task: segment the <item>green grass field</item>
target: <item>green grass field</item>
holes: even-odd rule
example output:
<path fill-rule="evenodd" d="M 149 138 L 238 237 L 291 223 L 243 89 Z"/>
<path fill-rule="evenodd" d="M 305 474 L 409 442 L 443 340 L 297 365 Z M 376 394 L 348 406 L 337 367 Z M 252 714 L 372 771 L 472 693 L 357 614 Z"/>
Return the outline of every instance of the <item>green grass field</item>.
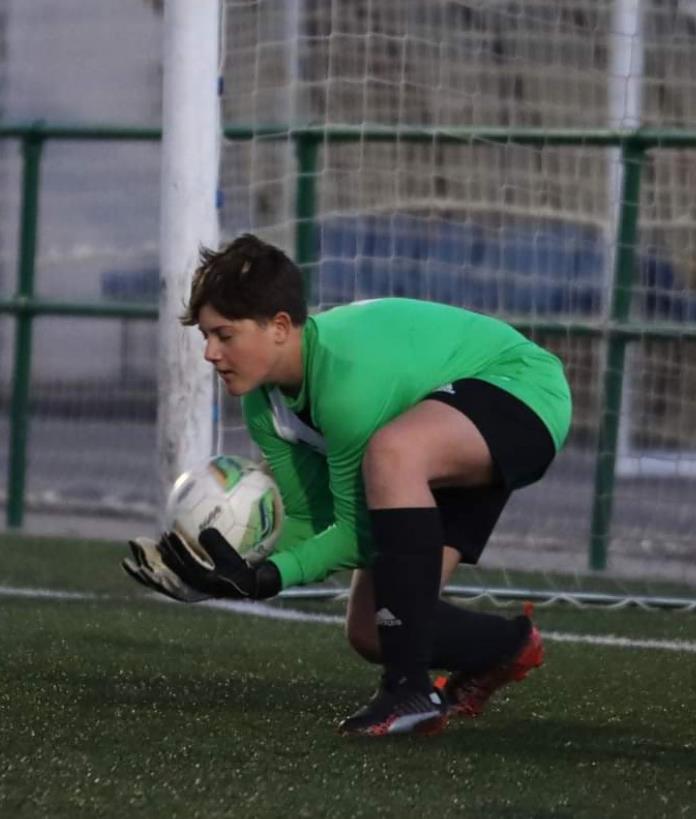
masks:
<path fill-rule="evenodd" d="M 336 735 L 335 723 L 369 695 L 378 675 L 349 651 L 337 624 L 280 621 L 199 606 L 160 602 L 138 590 L 119 570 L 123 546 L 1 537 L 0 817 L 9 817 L 431 817 L 696 817 L 696 613 L 556 608 L 537 610 L 542 631 L 581 635 L 615 635 L 636 639 L 688 641 L 682 651 L 547 641 L 547 664 L 523 683 L 506 688 L 478 721 L 454 720 L 441 737 L 398 737 L 382 740 L 347 740 Z M 17 588 L 75 592 L 72 598 L 21 596 Z M 340 604 L 322 604 L 326 612 L 340 613 Z M 282 603 L 297 610 L 299 602 Z"/>

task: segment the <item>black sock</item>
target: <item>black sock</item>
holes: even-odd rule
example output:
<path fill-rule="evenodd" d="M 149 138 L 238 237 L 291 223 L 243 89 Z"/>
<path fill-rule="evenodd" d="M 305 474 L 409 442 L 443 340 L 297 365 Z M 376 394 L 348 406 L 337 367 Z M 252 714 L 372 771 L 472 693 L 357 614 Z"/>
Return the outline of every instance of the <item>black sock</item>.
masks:
<path fill-rule="evenodd" d="M 436 607 L 432 645 L 431 667 L 476 674 L 487 671 L 499 663 L 512 658 L 522 646 L 530 633 L 531 621 L 524 614 L 511 619 L 496 615 L 473 611 L 439 600 Z"/>
<path fill-rule="evenodd" d="M 372 509 L 370 516 L 377 554 L 373 569 L 376 619 L 387 686 L 405 679 L 409 686 L 421 690 L 430 690 L 431 684 L 428 672 L 430 665 L 435 607 L 438 601 L 442 560 L 443 536 L 439 512 L 436 508 Z"/>

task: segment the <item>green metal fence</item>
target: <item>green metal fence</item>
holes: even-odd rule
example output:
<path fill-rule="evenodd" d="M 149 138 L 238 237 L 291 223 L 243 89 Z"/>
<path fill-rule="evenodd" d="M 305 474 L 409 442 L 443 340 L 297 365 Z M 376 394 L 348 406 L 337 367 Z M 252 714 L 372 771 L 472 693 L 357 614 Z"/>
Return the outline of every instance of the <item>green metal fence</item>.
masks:
<path fill-rule="evenodd" d="M 446 130 L 415 128 L 310 127 L 290 129 L 279 125 L 256 128 L 226 127 L 225 135 L 228 140 L 245 141 L 259 137 L 282 140 L 292 139 L 295 145 L 297 166 L 295 258 L 309 276 L 315 260 L 316 240 L 318 159 L 321 146 L 329 142 L 408 142 L 467 145 L 499 143 L 535 146 L 615 147 L 620 150 L 624 173 L 610 309 L 605 319 L 590 321 L 535 322 L 522 320 L 513 322 L 520 330 L 556 334 L 599 337 L 607 346 L 600 401 L 600 418 L 594 482 L 589 564 L 592 569 L 605 569 L 611 521 L 621 397 L 626 345 L 634 339 L 696 338 L 696 325 L 632 322 L 629 315 L 636 267 L 636 246 L 641 178 L 647 150 L 696 148 L 696 132 L 643 129 L 631 131 L 612 130 L 467 128 Z M 0 301 L 0 314 L 11 314 L 15 320 L 15 341 L 11 399 L 7 519 L 8 527 L 22 526 L 24 506 L 33 318 L 46 315 L 157 319 L 157 307 L 128 303 L 85 303 L 42 300 L 35 295 L 35 268 L 39 223 L 39 196 L 43 148 L 48 140 L 91 141 L 156 141 L 162 137 L 158 129 L 118 127 L 59 126 L 37 123 L 30 124 L 0 125 L 0 138 L 20 141 L 23 159 L 19 254 L 16 289 L 14 297 Z"/>

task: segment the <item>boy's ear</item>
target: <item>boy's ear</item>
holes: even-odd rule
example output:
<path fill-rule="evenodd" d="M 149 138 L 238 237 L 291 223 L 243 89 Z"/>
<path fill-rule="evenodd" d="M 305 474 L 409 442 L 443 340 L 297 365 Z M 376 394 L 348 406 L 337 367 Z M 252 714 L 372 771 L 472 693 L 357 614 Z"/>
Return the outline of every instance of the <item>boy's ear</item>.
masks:
<path fill-rule="evenodd" d="M 275 314 L 275 315 L 271 320 L 274 331 L 274 337 L 276 341 L 283 342 L 289 334 L 292 327 L 292 320 L 290 316 L 287 312 L 282 311 Z"/>

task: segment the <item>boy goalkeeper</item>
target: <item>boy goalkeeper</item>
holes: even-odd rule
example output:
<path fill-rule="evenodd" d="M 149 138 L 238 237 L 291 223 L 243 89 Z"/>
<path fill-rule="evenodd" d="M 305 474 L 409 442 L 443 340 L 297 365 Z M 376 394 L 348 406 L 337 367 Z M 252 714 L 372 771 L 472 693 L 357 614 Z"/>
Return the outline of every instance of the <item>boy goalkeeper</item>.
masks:
<path fill-rule="evenodd" d="M 512 491 L 539 480 L 568 436 L 572 398 L 559 360 L 499 320 L 451 306 L 405 299 L 382 299 L 342 306 L 308 318 L 301 272 L 280 250 L 246 234 L 219 251 L 203 251 L 182 323 L 198 326 L 205 339 L 205 355 L 231 395 L 241 396 L 246 425 L 277 480 L 288 516 L 274 554 L 256 568 L 249 567 L 213 529 L 203 532 L 201 542 L 216 570 L 204 571 L 175 536 L 165 533 L 156 548 L 157 555 L 193 595 L 268 598 L 291 586 L 316 582 L 339 569 L 354 569 L 347 619 L 348 640 L 361 656 L 384 667 L 380 685 L 371 700 L 339 725 L 344 734 L 377 735 L 410 731 L 428 733 L 441 729 L 450 713 L 478 714 L 495 688 L 524 676 L 544 659 L 541 637 L 526 614 L 513 619 L 470 611 L 439 600 L 440 589 L 460 562 L 476 563 Z M 158 587 L 157 575 L 148 572 L 143 540 L 131 543 L 142 570 L 129 563 L 135 578 Z M 428 671 L 437 667 L 451 672 L 445 683 L 434 688 Z"/>

